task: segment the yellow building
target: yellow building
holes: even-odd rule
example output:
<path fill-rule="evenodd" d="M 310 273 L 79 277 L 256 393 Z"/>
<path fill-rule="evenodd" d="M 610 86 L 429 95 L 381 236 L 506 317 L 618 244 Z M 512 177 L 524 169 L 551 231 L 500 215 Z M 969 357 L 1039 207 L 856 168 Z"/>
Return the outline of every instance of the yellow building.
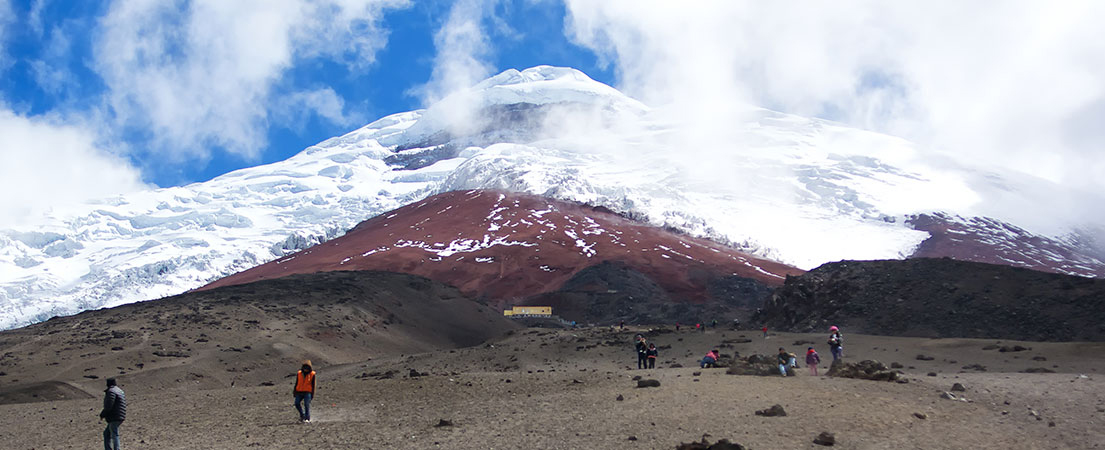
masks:
<path fill-rule="evenodd" d="M 548 306 L 515 306 L 509 310 L 504 310 L 504 316 L 552 316 L 552 307 Z"/>

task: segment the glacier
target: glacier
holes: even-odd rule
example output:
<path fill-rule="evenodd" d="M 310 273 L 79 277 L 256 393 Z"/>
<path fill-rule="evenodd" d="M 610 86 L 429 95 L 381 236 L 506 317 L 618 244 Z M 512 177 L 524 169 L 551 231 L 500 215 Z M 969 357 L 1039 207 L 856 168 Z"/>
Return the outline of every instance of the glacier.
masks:
<path fill-rule="evenodd" d="M 520 71 L 510 69 L 424 109 L 390 115 L 354 131 L 310 147 L 284 161 L 234 171 L 205 182 L 144 191 L 52 210 L 29 226 L 0 231 L 0 328 L 10 328 L 78 312 L 178 294 L 250 267 L 281 257 L 340 235 L 363 220 L 440 192 L 467 189 L 505 189 L 604 206 L 629 216 L 735 246 L 750 253 L 806 269 L 841 259 L 907 258 L 929 234 L 906 225 L 908 215 L 929 212 L 1010 219 L 986 208 L 985 194 L 995 190 L 1014 197 L 1022 176 L 976 169 L 931 156 L 906 140 L 830 122 L 741 105 L 710 120 L 644 104 L 571 68 L 540 66 Z"/>

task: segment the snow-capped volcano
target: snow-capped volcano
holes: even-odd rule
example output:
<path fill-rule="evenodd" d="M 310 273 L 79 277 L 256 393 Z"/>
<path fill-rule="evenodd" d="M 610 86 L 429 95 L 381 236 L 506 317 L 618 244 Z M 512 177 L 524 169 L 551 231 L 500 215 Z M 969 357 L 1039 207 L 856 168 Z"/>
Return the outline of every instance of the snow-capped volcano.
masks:
<path fill-rule="evenodd" d="M 653 223 L 728 243 L 745 251 L 807 269 L 831 260 L 906 258 L 935 233 L 958 227 L 915 228 L 908 219 L 918 214 L 940 213 L 931 217 L 990 217 L 996 222 L 1011 220 L 988 211 L 986 197 L 999 190 L 1007 203 L 1024 195 L 1017 177 L 974 170 L 927 156 L 905 140 L 822 121 L 739 105 L 723 114 L 689 114 L 645 105 L 573 69 L 541 66 L 520 71 L 508 70 L 425 109 L 390 115 L 352 132 L 308 148 L 285 161 L 231 172 L 206 182 L 136 193 L 53 212 L 32 228 L 0 231 L 0 327 L 6 328 L 74 312 L 176 294 L 339 235 L 360 221 L 434 194 L 461 189 L 497 189 L 525 192 L 600 206 Z M 1009 258 L 1009 263 L 1084 275 L 1105 275 L 1105 264 L 1051 229 L 1041 231 L 1064 252 L 1040 250 L 1031 263 Z M 1034 229 L 1024 226 L 1016 229 L 1033 236 Z"/>

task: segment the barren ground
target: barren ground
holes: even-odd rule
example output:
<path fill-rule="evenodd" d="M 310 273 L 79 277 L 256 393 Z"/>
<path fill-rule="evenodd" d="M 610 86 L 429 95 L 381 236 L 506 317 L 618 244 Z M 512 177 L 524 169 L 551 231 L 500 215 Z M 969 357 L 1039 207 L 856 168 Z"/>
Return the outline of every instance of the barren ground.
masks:
<path fill-rule="evenodd" d="M 599 328 L 574 330 L 523 329 L 489 345 L 375 359 L 369 362 L 319 367 L 319 391 L 313 405 L 314 423 L 299 424 L 292 406 L 290 377 L 274 386 L 215 386 L 179 377 L 178 371 L 161 369 L 162 383 L 121 383 L 128 396 L 128 418 L 121 429 L 124 447 L 151 449 L 202 448 L 417 448 L 668 449 L 706 436 L 711 441 L 724 438 L 757 449 L 821 448 L 811 442 L 820 431 L 835 432 L 838 449 L 922 448 L 927 449 L 1001 448 L 1105 448 L 1105 385 L 1099 372 L 1105 371 L 1105 343 L 1031 343 L 987 340 L 897 338 L 846 334 L 846 361 L 872 359 L 903 364 L 909 384 L 809 376 L 805 366 L 792 378 L 725 375 L 724 369 L 697 369 L 694 362 L 711 347 L 719 347 L 723 354 L 773 354 L 780 345 L 799 354 L 808 346 L 796 341 L 813 341 L 823 356 L 822 372 L 831 358 L 822 335 L 775 333 L 763 340 L 758 331 L 658 332 L 637 327 L 621 331 Z M 0 437 L 23 448 L 97 448 L 102 427 L 97 421 L 101 380 L 53 380 L 89 393 L 91 398 L 0 405 Z M 637 370 L 631 338 L 640 331 L 662 348 L 657 369 Z M 966 402 L 939 398 L 956 381 L 966 386 Z M 786 408 L 787 417 L 759 417 L 753 412 L 778 404 Z M 660 388 L 636 388 L 632 376 L 659 379 Z M 0 377 L 8 396 L 27 381 L 13 382 Z M 1023 351 L 982 350 L 991 345 L 1031 347 Z M 1020 373 L 1028 368 L 1046 368 L 1057 373 Z M 985 366 L 986 372 L 962 367 L 975 364 Z M 452 426 L 435 427 L 441 419 L 452 421 Z M 410 368 L 429 375 L 409 377 Z M 377 379 L 394 369 L 393 378 Z M 915 359 L 920 354 L 934 358 L 929 361 Z"/>

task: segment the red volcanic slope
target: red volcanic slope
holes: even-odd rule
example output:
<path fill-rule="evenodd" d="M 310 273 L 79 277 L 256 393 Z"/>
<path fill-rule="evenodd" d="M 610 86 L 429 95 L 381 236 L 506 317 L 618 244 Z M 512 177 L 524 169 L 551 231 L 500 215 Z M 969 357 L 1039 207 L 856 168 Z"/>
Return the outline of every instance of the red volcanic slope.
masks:
<path fill-rule="evenodd" d="M 936 213 L 913 216 L 907 221 L 913 228 L 930 233 L 930 237 L 920 245 L 911 257 L 948 257 L 959 260 L 1020 267 L 1040 271 L 1087 277 L 1105 278 L 1105 262 L 1080 250 L 1076 245 L 1056 239 L 1039 236 L 1007 223 L 992 219 L 980 217 L 967 218 L 945 214 Z"/>
<path fill-rule="evenodd" d="M 205 286 L 201 290 L 296 274 L 344 270 L 381 270 L 416 274 L 458 287 L 466 294 L 508 304 L 528 296 L 555 290 L 578 271 L 604 261 L 620 261 L 651 278 L 678 300 L 698 302 L 706 300 L 704 277 L 736 275 L 755 279 L 771 286 L 781 285 L 786 276 L 802 274 L 801 270 L 772 261 L 757 258 L 711 241 L 681 235 L 619 216 L 610 210 L 518 193 L 475 190 L 443 193 L 364 221 L 346 235 L 269 263 L 224 278 Z"/>

